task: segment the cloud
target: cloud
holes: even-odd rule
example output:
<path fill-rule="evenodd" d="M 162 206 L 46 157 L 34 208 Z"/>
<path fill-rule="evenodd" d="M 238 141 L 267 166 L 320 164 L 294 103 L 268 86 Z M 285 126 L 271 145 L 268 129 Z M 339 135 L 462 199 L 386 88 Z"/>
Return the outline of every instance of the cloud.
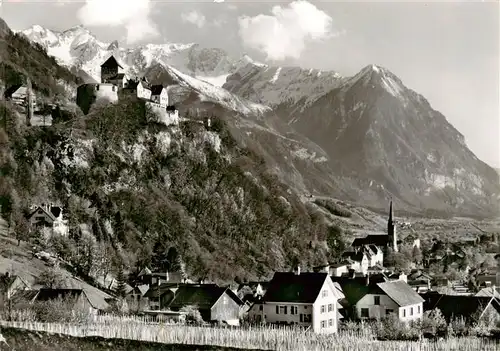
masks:
<path fill-rule="evenodd" d="M 78 12 L 78 17 L 82 24 L 88 26 L 124 26 L 127 32 L 127 43 L 131 44 L 146 38 L 150 38 L 158 35 L 159 33 L 150 17 L 152 2 L 151 0 L 86 0 L 84 6 Z"/>
<path fill-rule="evenodd" d="M 238 18 L 239 26 L 239 33 L 245 46 L 261 51 L 267 55 L 267 59 L 274 60 L 283 60 L 286 58 L 299 58 L 305 48 L 307 41 L 320 41 L 331 37 L 335 35 L 332 31 L 332 18 L 326 13 L 307 1 L 300 0 L 290 3 L 287 7 L 278 6 L 274 6 L 271 11 L 272 15 L 268 15 L 260 14 L 254 17 L 242 16 Z"/>
<path fill-rule="evenodd" d="M 197 11 L 194 10 L 186 14 L 185 13 L 181 14 L 181 18 L 184 22 L 188 22 L 193 24 L 201 28 L 205 25 L 206 21 L 206 17 L 204 15 Z"/>

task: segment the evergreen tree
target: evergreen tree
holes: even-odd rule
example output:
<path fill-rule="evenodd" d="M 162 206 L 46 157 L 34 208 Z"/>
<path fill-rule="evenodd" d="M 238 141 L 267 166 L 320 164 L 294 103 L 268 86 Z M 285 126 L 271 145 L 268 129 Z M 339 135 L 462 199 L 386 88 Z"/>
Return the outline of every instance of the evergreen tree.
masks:
<path fill-rule="evenodd" d="M 119 266 L 121 267 L 119 268 L 116 280 L 117 280 L 117 285 L 116 292 L 119 297 L 124 297 L 126 294 L 126 278 L 124 273 L 123 266 Z"/>

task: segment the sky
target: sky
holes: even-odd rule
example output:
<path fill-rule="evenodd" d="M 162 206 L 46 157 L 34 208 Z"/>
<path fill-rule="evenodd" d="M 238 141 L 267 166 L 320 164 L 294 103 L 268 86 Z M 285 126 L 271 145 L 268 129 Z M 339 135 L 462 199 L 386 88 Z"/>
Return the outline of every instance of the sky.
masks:
<path fill-rule="evenodd" d="M 426 97 L 434 108 L 442 113 L 465 136 L 467 144 L 478 157 L 492 166 L 500 168 L 500 76 L 499 1 L 492 1 L 383 1 L 276 1 L 200 0 L 196 1 L 146 0 L 1 0 L 0 15 L 13 29 L 20 30 L 36 24 L 56 30 L 63 30 L 78 24 L 86 25 L 101 41 L 110 42 L 116 39 L 123 46 L 132 46 L 145 43 L 199 43 L 206 47 L 218 47 L 237 57 L 245 53 L 262 62 L 279 65 L 292 65 L 336 71 L 345 76 L 353 75 L 368 64 L 375 64 L 386 68 L 401 78 L 405 85 Z"/>

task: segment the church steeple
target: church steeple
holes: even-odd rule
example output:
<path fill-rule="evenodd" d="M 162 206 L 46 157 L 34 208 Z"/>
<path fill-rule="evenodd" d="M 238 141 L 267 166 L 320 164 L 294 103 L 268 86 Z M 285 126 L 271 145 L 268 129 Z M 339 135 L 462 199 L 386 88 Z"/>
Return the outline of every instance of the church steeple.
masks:
<path fill-rule="evenodd" d="M 394 220 L 393 207 L 393 203 L 391 198 L 390 205 L 389 213 L 388 226 L 388 243 L 390 247 L 395 251 L 393 252 L 398 252 L 397 240 L 396 225 Z"/>

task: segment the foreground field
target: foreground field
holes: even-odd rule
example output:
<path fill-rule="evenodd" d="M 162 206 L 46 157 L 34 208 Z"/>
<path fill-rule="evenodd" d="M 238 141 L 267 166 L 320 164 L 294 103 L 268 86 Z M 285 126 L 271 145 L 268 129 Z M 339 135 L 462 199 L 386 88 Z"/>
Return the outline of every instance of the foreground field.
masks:
<path fill-rule="evenodd" d="M 210 328 L 169 325 L 150 325 L 134 323 L 77 325 L 49 323 L 5 322 L 0 322 L 1 331 L 9 346 L 0 343 L 0 350 L 7 349 L 42 351 L 77 350 L 81 351 L 94 350 L 234 350 L 282 350 L 286 351 L 313 350 L 361 350 L 366 351 L 419 350 L 423 351 L 446 350 L 499 350 L 499 342 L 476 338 L 453 338 L 435 342 L 425 340 L 419 342 L 375 341 L 369 335 L 349 333 L 332 336 L 323 336 L 301 331 L 282 328 L 250 328 L 246 329 Z"/>

